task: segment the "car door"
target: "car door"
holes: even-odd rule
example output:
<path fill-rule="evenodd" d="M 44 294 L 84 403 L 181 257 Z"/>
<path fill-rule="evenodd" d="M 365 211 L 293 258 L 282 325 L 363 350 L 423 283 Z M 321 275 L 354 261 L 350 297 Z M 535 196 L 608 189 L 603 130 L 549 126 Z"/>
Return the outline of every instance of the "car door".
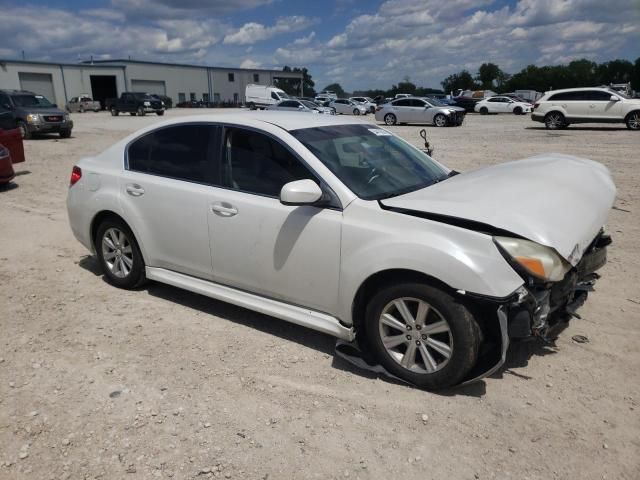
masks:
<path fill-rule="evenodd" d="M 391 110 L 396 116 L 398 123 L 406 123 L 411 122 L 412 108 L 412 104 L 411 100 L 407 99 L 394 100 L 396 101 L 391 102 Z"/>
<path fill-rule="evenodd" d="M 612 101 L 610 97 L 614 96 L 620 98 L 613 94 L 613 93 L 601 90 L 591 90 L 586 92 L 589 112 L 589 116 L 594 119 L 611 120 L 622 118 L 622 105 L 620 101 Z"/>
<path fill-rule="evenodd" d="M 342 215 L 340 208 L 326 208 L 311 206 L 286 206 L 279 201 L 281 186 L 291 181 L 309 178 L 322 184 L 303 162 L 279 140 L 259 130 L 231 127 L 225 129 L 218 180 L 209 197 L 208 209 L 213 275 L 214 281 L 268 297 L 329 313 L 334 310 L 338 292 Z"/>
<path fill-rule="evenodd" d="M 211 260 L 207 211 L 209 205 L 214 166 L 211 160 L 211 152 L 217 149 L 222 128 L 209 124 L 194 123 L 171 126 L 157 129 L 135 140 L 128 146 L 125 170 L 120 183 L 120 203 L 131 226 L 145 253 L 148 266 L 162 268 L 206 279 L 211 279 Z"/>
<path fill-rule="evenodd" d="M 432 123 L 433 117 L 432 113 L 434 113 L 429 111 L 430 105 L 426 102 L 420 99 L 410 99 L 411 107 L 410 121 L 414 123 L 418 123 L 422 124 L 427 123 Z"/>

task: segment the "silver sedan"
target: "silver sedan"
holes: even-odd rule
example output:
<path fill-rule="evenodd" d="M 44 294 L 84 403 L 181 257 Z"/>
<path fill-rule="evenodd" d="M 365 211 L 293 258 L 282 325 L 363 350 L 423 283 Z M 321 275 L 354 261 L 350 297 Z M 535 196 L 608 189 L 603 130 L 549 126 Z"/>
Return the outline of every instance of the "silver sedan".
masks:
<path fill-rule="evenodd" d="M 320 106 L 313 102 L 305 100 L 290 99 L 288 100 L 284 100 L 274 105 L 268 106 L 267 110 L 296 111 L 311 113 L 331 114 L 335 114 L 335 109 Z"/>
<path fill-rule="evenodd" d="M 463 123 L 465 112 L 464 108 L 446 105 L 435 99 L 416 97 L 402 98 L 389 102 L 378 107 L 375 114 L 375 119 L 388 125 L 394 125 L 398 123 L 408 123 L 431 124 L 439 127 L 450 126 L 458 126 Z"/>

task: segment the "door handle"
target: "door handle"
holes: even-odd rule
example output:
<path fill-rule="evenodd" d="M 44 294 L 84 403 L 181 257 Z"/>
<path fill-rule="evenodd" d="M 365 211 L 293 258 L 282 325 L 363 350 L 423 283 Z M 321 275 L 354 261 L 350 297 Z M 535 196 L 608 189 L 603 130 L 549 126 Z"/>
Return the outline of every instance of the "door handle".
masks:
<path fill-rule="evenodd" d="M 237 209 L 231 206 L 226 206 L 220 203 L 214 203 L 211 207 L 212 212 L 216 213 L 222 216 L 229 217 L 236 215 L 239 211 Z"/>
<path fill-rule="evenodd" d="M 130 195 L 136 197 L 142 196 L 145 192 L 144 188 L 137 184 L 130 184 L 126 186 L 126 192 Z"/>

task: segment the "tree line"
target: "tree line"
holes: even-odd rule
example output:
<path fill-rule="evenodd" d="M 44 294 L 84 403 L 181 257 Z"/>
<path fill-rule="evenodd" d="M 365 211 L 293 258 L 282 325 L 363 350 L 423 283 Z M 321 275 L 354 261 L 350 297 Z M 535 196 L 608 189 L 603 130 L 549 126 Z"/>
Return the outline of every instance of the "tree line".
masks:
<path fill-rule="evenodd" d="M 543 66 L 529 65 L 516 74 L 509 74 L 501 70 L 498 65 L 491 63 L 485 63 L 480 66 L 477 73 L 474 77 L 468 70 L 463 70 L 447 77 L 440 83 L 446 93 L 459 89 L 466 90 L 497 90 L 501 92 L 509 92 L 522 89 L 535 90 L 542 92 L 554 89 L 585 87 L 631 82 L 631 88 L 636 91 L 640 91 L 640 57 L 633 63 L 627 60 L 618 59 L 602 63 L 598 63 L 585 59 L 575 60 L 566 65 Z"/>

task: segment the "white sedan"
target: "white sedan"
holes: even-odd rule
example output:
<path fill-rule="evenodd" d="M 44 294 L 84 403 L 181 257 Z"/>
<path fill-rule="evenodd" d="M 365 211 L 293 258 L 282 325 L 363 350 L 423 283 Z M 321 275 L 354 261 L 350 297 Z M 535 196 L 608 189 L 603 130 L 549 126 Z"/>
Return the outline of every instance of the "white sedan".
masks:
<path fill-rule="evenodd" d="M 478 102 L 477 102 L 474 108 L 475 112 L 483 114 L 496 113 L 512 113 L 518 115 L 526 114 L 532 112 L 533 108 L 532 104 L 525 102 L 518 101 L 506 96 L 493 96 Z"/>
<path fill-rule="evenodd" d="M 370 98 L 368 97 L 351 97 L 348 99 L 365 107 L 369 113 L 375 113 L 377 104 Z"/>
<path fill-rule="evenodd" d="M 443 166 L 407 142 L 370 122 L 333 116 L 270 111 L 184 117 L 156 124 L 134 133 L 98 155 L 80 160 L 72 171 L 67 201 L 70 226 L 77 239 L 96 256 L 108 283 L 131 290 L 151 279 L 293 322 L 354 343 L 392 375 L 423 388 L 441 388 L 489 375 L 503 363 L 510 337 L 545 337 L 549 328 L 581 304 L 605 259 L 609 238 L 602 230 L 616 193 L 608 170 L 598 163 L 565 155 L 549 154 L 459 174 Z"/>
<path fill-rule="evenodd" d="M 354 115 L 363 115 L 367 114 L 369 110 L 364 106 L 351 100 L 347 99 L 335 99 L 330 102 L 329 107 L 334 108 L 337 114 Z"/>

